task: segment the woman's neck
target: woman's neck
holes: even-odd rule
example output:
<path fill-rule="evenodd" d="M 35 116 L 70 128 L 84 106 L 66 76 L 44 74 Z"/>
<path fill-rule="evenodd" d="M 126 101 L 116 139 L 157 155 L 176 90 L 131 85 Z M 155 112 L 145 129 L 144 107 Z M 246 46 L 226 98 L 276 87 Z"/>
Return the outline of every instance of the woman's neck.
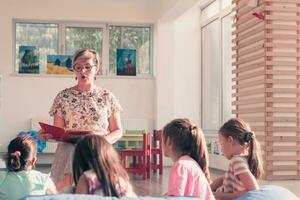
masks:
<path fill-rule="evenodd" d="M 94 84 L 77 84 L 75 87 L 76 90 L 80 92 L 92 91 L 94 88 L 95 87 Z"/>

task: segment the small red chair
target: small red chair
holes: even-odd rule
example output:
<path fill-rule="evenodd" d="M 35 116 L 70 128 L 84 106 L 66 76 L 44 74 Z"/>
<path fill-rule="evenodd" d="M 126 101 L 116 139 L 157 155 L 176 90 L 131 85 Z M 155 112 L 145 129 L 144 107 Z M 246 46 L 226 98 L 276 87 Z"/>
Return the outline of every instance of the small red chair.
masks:
<path fill-rule="evenodd" d="M 163 172 L 163 158 L 162 137 L 162 130 L 154 130 L 153 133 L 153 146 L 151 150 L 151 154 L 153 159 L 151 164 L 151 168 L 155 173 L 158 169 L 159 170 L 159 174 L 162 174 Z"/>
<path fill-rule="evenodd" d="M 143 178 L 143 179 L 150 178 L 150 172 L 151 152 L 151 138 L 150 133 L 144 133 L 143 136 L 143 147 L 140 149 L 126 149 L 120 150 L 120 156 L 122 163 L 123 167 L 125 168 L 128 173 L 135 173 L 142 174 Z M 128 165 L 127 161 L 127 157 L 132 157 L 133 162 L 131 166 Z"/>

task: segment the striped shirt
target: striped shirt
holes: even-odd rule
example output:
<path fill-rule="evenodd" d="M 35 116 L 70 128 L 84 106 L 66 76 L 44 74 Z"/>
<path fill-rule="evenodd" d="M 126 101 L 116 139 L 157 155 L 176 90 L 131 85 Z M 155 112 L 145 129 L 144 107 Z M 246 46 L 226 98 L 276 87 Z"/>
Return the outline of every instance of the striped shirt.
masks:
<path fill-rule="evenodd" d="M 230 159 L 229 167 L 225 174 L 223 182 L 223 185 L 219 188 L 216 190 L 219 192 L 231 193 L 234 192 L 246 190 L 245 186 L 244 186 L 243 182 L 240 181 L 238 175 L 244 173 L 251 173 L 249 167 L 247 160 L 245 156 L 233 156 L 231 160 Z"/>

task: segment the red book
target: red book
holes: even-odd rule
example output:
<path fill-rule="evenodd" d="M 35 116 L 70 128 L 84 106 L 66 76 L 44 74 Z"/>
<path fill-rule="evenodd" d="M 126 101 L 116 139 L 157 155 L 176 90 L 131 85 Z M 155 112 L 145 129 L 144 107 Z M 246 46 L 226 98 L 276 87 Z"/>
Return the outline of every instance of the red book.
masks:
<path fill-rule="evenodd" d="M 42 122 L 39 122 L 40 125 L 43 131 L 47 134 L 51 134 L 54 140 L 59 141 L 69 142 L 70 139 L 72 139 L 72 137 L 80 136 L 84 135 L 91 134 L 91 131 L 85 130 L 66 129 L 52 125 L 47 124 Z"/>

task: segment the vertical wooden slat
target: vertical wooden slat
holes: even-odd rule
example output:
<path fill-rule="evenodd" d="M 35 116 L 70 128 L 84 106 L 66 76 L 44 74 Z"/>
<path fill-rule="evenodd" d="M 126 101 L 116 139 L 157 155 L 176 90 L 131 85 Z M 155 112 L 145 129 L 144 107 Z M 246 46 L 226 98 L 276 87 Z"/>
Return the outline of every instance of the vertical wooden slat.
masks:
<path fill-rule="evenodd" d="M 233 73 L 235 76 L 233 89 L 235 90 L 233 104 L 236 108 L 233 112 L 238 117 L 248 119 L 260 142 L 264 148 L 263 150 L 266 174 L 265 179 L 272 180 L 300 179 L 300 158 L 300 84 L 300 0 L 290 0 L 286 1 L 272 0 L 259 0 L 259 8 L 255 8 L 247 7 L 246 0 L 233 0 L 236 20 L 234 24 L 234 30 L 232 34 L 235 35 L 234 44 L 234 68 Z M 260 20 L 251 15 L 254 10 L 263 12 L 265 15 L 265 20 Z M 281 148 L 274 148 L 279 145 Z M 257 47 L 262 46 L 261 50 Z"/>

